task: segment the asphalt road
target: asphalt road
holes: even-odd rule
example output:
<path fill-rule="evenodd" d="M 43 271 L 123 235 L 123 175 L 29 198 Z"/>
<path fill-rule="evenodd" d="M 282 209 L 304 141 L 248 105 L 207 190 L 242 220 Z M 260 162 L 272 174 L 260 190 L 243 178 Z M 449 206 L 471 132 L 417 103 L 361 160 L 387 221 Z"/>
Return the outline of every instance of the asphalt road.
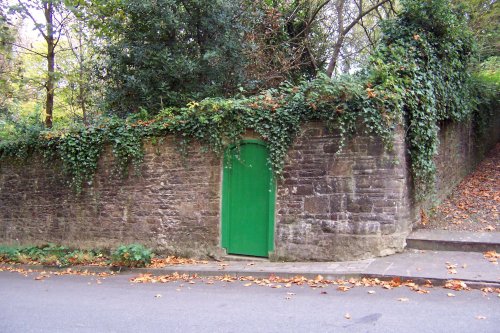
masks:
<path fill-rule="evenodd" d="M 40 281 L 16 273 L 0 272 L 0 332 L 215 332 L 420 332 L 500 332 L 500 298 L 495 294 L 484 295 L 479 291 L 453 291 L 454 297 L 448 297 L 449 290 L 434 287 L 429 294 L 418 294 L 404 287 L 388 290 L 380 288 L 355 288 L 345 292 L 338 292 L 333 286 L 322 289 L 298 286 L 276 289 L 258 286 L 245 287 L 243 282 L 217 282 L 211 286 L 199 281 L 195 284 L 176 282 L 165 284 L 130 284 L 128 274 L 102 279 L 98 285 L 95 277 L 73 276 L 52 276 Z M 345 318 L 348 312 L 350 319 Z"/>

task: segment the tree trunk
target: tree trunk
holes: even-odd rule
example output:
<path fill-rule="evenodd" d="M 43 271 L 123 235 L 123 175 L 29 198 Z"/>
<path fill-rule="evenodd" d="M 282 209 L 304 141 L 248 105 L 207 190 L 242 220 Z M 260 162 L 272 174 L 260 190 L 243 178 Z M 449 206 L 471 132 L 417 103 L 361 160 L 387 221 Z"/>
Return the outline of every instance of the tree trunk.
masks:
<path fill-rule="evenodd" d="M 44 12 L 47 25 L 46 28 L 47 56 L 47 79 L 46 86 L 46 111 L 45 124 L 46 128 L 52 128 L 53 122 L 54 97 L 55 79 L 55 41 L 53 27 L 53 16 L 54 10 L 52 1 L 48 1 L 44 6 Z"/>
<path fill-rule="evenodd" d="M 85 68 L 84 67 L 84 59 L 83 44 L 82 40 L 83 30 L 80 22 L 79 24 L 78 36 L 79 48 L 79 57 L 77 57 L 79 64 L 79 78 L 78 82 L 79 86 L 79 98 L 80 106 L 82 110 L 83 121 L 85 125 L 88 125 L 88 117 L 86 107 L 86 89 L 84 79 Z"/>
<path fill-rule="evenodd" d="M 372 11 L 378 8 L 384 4 L 392 0 L 380 0 L 364 11 L 363 12 L 362 2 L 360 2 L 359 13 L 357 17 L 348 25 L 344 27 L 344 20 L 343 11 L 345 3 L 345 0 L 338 0 L 336 7 L 339 25 L 339 35 L 336 42 L 334 47 L 334 51 L 328 65 L 326 73 L 330 78 L 332 76 L 336 66 L 337 66 L 338 60 L 345 38 L 350 31 L 361 19 Z"/>
<path fill-rule="evenodd" d="M 336 67 L 340 53 L 344 40 L 346 32 L 344 28 L 344 10 L 345 0 L 339 0 L 336 5 L 337 17 L 339 27 L 338 28 L 338 37 L 336 42 L 334 48 L 333 54 L 330 60 L 327 68 L 326 73 L 331 78 Z"/>

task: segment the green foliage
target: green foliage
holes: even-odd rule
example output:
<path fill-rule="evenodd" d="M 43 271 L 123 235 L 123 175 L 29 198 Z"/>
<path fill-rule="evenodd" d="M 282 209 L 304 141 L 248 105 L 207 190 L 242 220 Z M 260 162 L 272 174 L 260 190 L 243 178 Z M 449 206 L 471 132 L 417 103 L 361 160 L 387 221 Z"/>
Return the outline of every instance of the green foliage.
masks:
<path fill-rule="evenodd" d="M 140 244 L 132 244 L 128 245 L 123 245 L 117 248 L 112 254 L 112 260 L 113 264 L 117 266 L 136 267 L 144 267 L 150 264 L 153 255 L 151 250 L 146 248 Z"/>
<path fill-rule="evenodd" d="M 142 1 L 120 0 L 118 1 L 94 1 L 89 8 L 93 26 L 105 41 L 102 51 L 105 69 L 102 78 L 106 82 L 108 111 L 113 114 L 124 115 L 137 112 L 143 107 L 156 112 L 165 106 L 185 104 L 188 100 L 203 98 L 209 96 L 220 96 L 233 92 L 239 82 L 242 68 L 241 45 L 242 31 L 237 19 L 238 1 L 208 0 L 148 0 Z"/>
<path fill-rule="evenodd" d="M 461 121 L 469 117 L 471 112 L 475 107 L 475 100 L 472 91 L 469 69 L 474 47 L 473 38 L 464 21 L 455 16 L 448 0 L 426 0 L 420 1 L 402 0 L 403 9 L 398 18 L 385 24 L 381 45 L 373 56 L 374 70 L 380 82 L 391 82 L 391 89 L 402 97 L 404 114 L 407 128 L 407 139 L 411 160 L 411 165 L 417 196 L 421 197 L 431 192 L 434 184 L 435 166 L 433 161 L 438 145 L 438 121 L 446 120 Z"/>
<path fill-rule="evenodd" d="M 156 91 L 133 89 L 157 101 L 147 104 L 140 97 L 136 103 L 129 99 L 138 112 L 126 119 L 106 118 L 88 127 L 73 129 L 64 133 L 50 132 L 13 142 L 0 143 L 0 158 L 28 156 L 33 151 L 42 151 L 46 157 L 60 157 L 73 185 L 79 192 L 85 183 L 90 183 L 97 168 L 98 159 L 105 143 L 110 143 L 116 162 L 116 172 L 125 176 L 131 163 L 138 169 L 143 157 L 142 140 L 173 134 L 180 139 L 182 149 L 186 150 L 191 140 L 199 141 L 215 153 L 222 154 L 228 145 L 238 144 L 243 133 L 248 129 L 253 130 L 266 140 L 270 153 L 269 165 L 277 176 L 281 174 L 286 153 L 304 122 L 315 120 L 324 121 L 333 132 L 340 134 L 341 149 L 348 137 L 358 131 L 379 136 L 390 148 L 395 127 L 400 125 L 405 126 L 413 176 L 417 194 L 420 198 L 433 190 L 435 167 L 433 160 L 438 148 L 438 121 L 462 121 L 474 115 L 478 128 L 488 121 L 488 111 L 493 107 L 492 101 L 498 101 L 498 88 L 486 89 L 485 82 L 471 80 L 469 68 L 474 50 L 473 38 L 463 21 L 456 16 L 447 0 L 403 0 L 403 11 L 397 18 L 385 23 L 381 43 L 372 56 L 368 68 L 355 75 L 342 76 L 332 79 L 322 75 L 311 81 L 303 81 L 299 84 L 286 83 L 250 97 L 238 96 L 231 98 L 209 97 L 198 102 L 191 101 L 185 106 L 163 107 Z M 151 3 L 130 5 L 138 10 L 152 10 Z M 166 2 L 161 1 L 157 4 L 168 7 Z M 146 110 L 155 115 L 151 118 Z"/>
<path fill-rule="evenodd" d="M 95 263 L 95 262 L 104 260 L 103 255 L 100 251 L 90 250 L 81 250 L 77 249 L 73 250 L 66 247 L 50 243 L 39 246 L 26 246 L 22 247 L 12 246 L 0 246 L 0 261 L 16 263 L 37 263 L 45 265 L 58 266 L 63 266 Z"/>
<path fill-rule="evenodd" d="M 20 253 L 18 249 L 14 247 L 2 246 L 0 246 L 0 261 L 13 262 L 17 262 L 17 261 L 19 257 Z"/>

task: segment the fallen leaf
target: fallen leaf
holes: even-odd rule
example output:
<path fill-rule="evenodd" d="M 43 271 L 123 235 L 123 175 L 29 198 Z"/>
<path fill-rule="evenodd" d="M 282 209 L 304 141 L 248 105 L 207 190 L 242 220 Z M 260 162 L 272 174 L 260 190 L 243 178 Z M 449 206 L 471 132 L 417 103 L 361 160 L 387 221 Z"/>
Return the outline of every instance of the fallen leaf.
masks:
<path fill-rule="evenodd" d="M 398 298 L 398 301 L 403 302 L 407 302 L 410 300 L 408 298 L 402 297 L 403 298 Z"/>
<path fill-rule="evenodd" d="M 470 289 L 463 281 L 457 280 L 449 280 L 445 283 L 444 288 L 451 289 L 456 291 L 465 290 L 470 290 Z"/>
<path fill-rule="evenodd" d="M 351 287 L 343 285 L 340 286 L 339 287 L 338 285 L 337 290 L 344 292 L 345 292 L 351 289 Z"/>
<path fill-rule="evenodd" d="M 485 318 L 487 317 L 480 315 L 476 316 L 476 319 L 481 320 L 487 319 Z"/>
<path fill-rule="evenodd" d="M 448 293 L 447 296 L 450 297 L 455 297 L 455 294 L 451 293 Z"/>
<path fill-rule="evenodd" d="M 351 315 L 348 313 L 347 313 L 343 316 L 347 319 L 351 319 Z"/>
<path fill-rule="evenodd" d="M 396 277 L 391 280 L 390 285 L 393 287 L 399 287 L 401 284 L 401 279 L 398 277 Z"/>
<path fill-rule="evenodd" d="M 317 275 L 315 279 L 314 280 L 318 282 L 324 280 L 324 277 L 321 275 Z"/>
<path fill-rule="evenodd" d="M 370 290 L 369 289 L 368 294 L 375 294 L 376 292 L 372 290 Z"/>
<path fill-rule="evenodd" d="M 252 283 L 247 283 L 243 285 L 246 287 L 248 287 L 252 285 Z"/>

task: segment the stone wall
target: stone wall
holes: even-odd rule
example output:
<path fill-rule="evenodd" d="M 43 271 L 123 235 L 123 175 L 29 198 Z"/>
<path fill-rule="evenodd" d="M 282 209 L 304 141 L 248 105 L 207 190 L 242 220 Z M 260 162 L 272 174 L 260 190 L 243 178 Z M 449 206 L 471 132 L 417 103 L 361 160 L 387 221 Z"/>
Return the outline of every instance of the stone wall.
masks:
<path fill-rule="evenodd" d="M 123 243 L 139 242 L 164 252 L 201 256 L 221 251 L 219 244 L 221 162 L 217 157 L 201 152 L 198 146 L 193 146 L 185 159 L 176 150 L 177 145 L 172 138 L 167 138 L 157 145 L 145 144 L 146 153 L 140 176 L 133 175 L 123 180 L 112 175 L 113 161 L 111 152 L 107 151 L 99 163 L 99 170 L 93 186 L 85 189 L 82 194 L 76 195 L 67 185 L 59 165 L 46 165 L 40 157 L 23 162 L 5 161 L 0 162 L 0 243 L 33 244 L 48 242 L 79 247 L 114 247 Z"/>
<path fill-rule="evenodd" d="M 412 219 L 410 215 L 409 203 L 408 180 L 404 142 L 401 131 L 396 134 L 393 151 L 387 152 L 379 139 L 365 136 L 358 136 L 351 140 L 341 152 L 337 154 L 339 137 L 330 133 L 320 124 L 309 124 L 304 130 L 289 152 L 284 171 L 284 180 L 278 184 L 276 227 L 276 258 L 288 260 L 345 260 L 387 255 L 402 250 L 405 245 L 406 236 L 410 232 Z"/>
<path fill-rule="evenodd" d="M 219 157 L 203 152 L 199 145 L 191 145 L 185 158 L 176 151 L 177 144 L 172 137 L 166 137 L 155 144 L 145 143 L 145 157 L 140 176 L 132 175 L 122 180 L 113 175 L 113 158 L 109 149 L 103 154 L 93 185 L 85 188 L 82 194 L 76 195 L 67 185 L 60 164 L 48 165 L 38 156 L 25 161 L 5 160 L 0 163 L 0 244 L 33 244 L 49 242 L 81 248 L 97 247 L 112 248 L 125 243 L 138 242 L 154 248 L 158 252 L 194 256 L 219 256 L 225 253 L 220 244 L 220 226 L 222 163 Z M 298 260 L 348 260 L 387 255 L 404 249 L 406 237 L 416 222 L 420 207 L 413 200 L 403 130 L 397 130 L 392 151 L 386 151 L 379 139 L 361 135 L 351 139 L 341 152 L 337 154 L 339 137 L 327 131 L 322 123 L 311 123 L 305 126 L 291 148 L 285 163 L 284 176 L 277 184 L 275 227 L 275 252 L 271 254 L 271 259 Z M 463 178 L 475 163 L 478 155 L 469 125 L 442 124 L 440 153 L 436 160 L 438 170 L 436 188 L 439 197 L 445 196 Z M 499 130 L 494 128 L 490 136 L 492 143 L 498 140 Z"/>
<path fill-rule="evenodd" d="M 468 121 L 460 123 L 446 121 L 439 124 L 439 146 L 438 153 L 434 159 L 436 166 L 436 179 L 435 194 L 427 199 L 422 205 L 427 208 L 432 207 L 447 197 L 466 175 L 473 171 L 478 162 L 482 160 L 484 153 L 490 150 L 500 139 L 500 109 L 491 119 L 490 125 L 486 130 L 484 137 L 478 138 L 475 132 L 472 121 Z M 413 207 L 421 207 L 417 203 Z"/>

